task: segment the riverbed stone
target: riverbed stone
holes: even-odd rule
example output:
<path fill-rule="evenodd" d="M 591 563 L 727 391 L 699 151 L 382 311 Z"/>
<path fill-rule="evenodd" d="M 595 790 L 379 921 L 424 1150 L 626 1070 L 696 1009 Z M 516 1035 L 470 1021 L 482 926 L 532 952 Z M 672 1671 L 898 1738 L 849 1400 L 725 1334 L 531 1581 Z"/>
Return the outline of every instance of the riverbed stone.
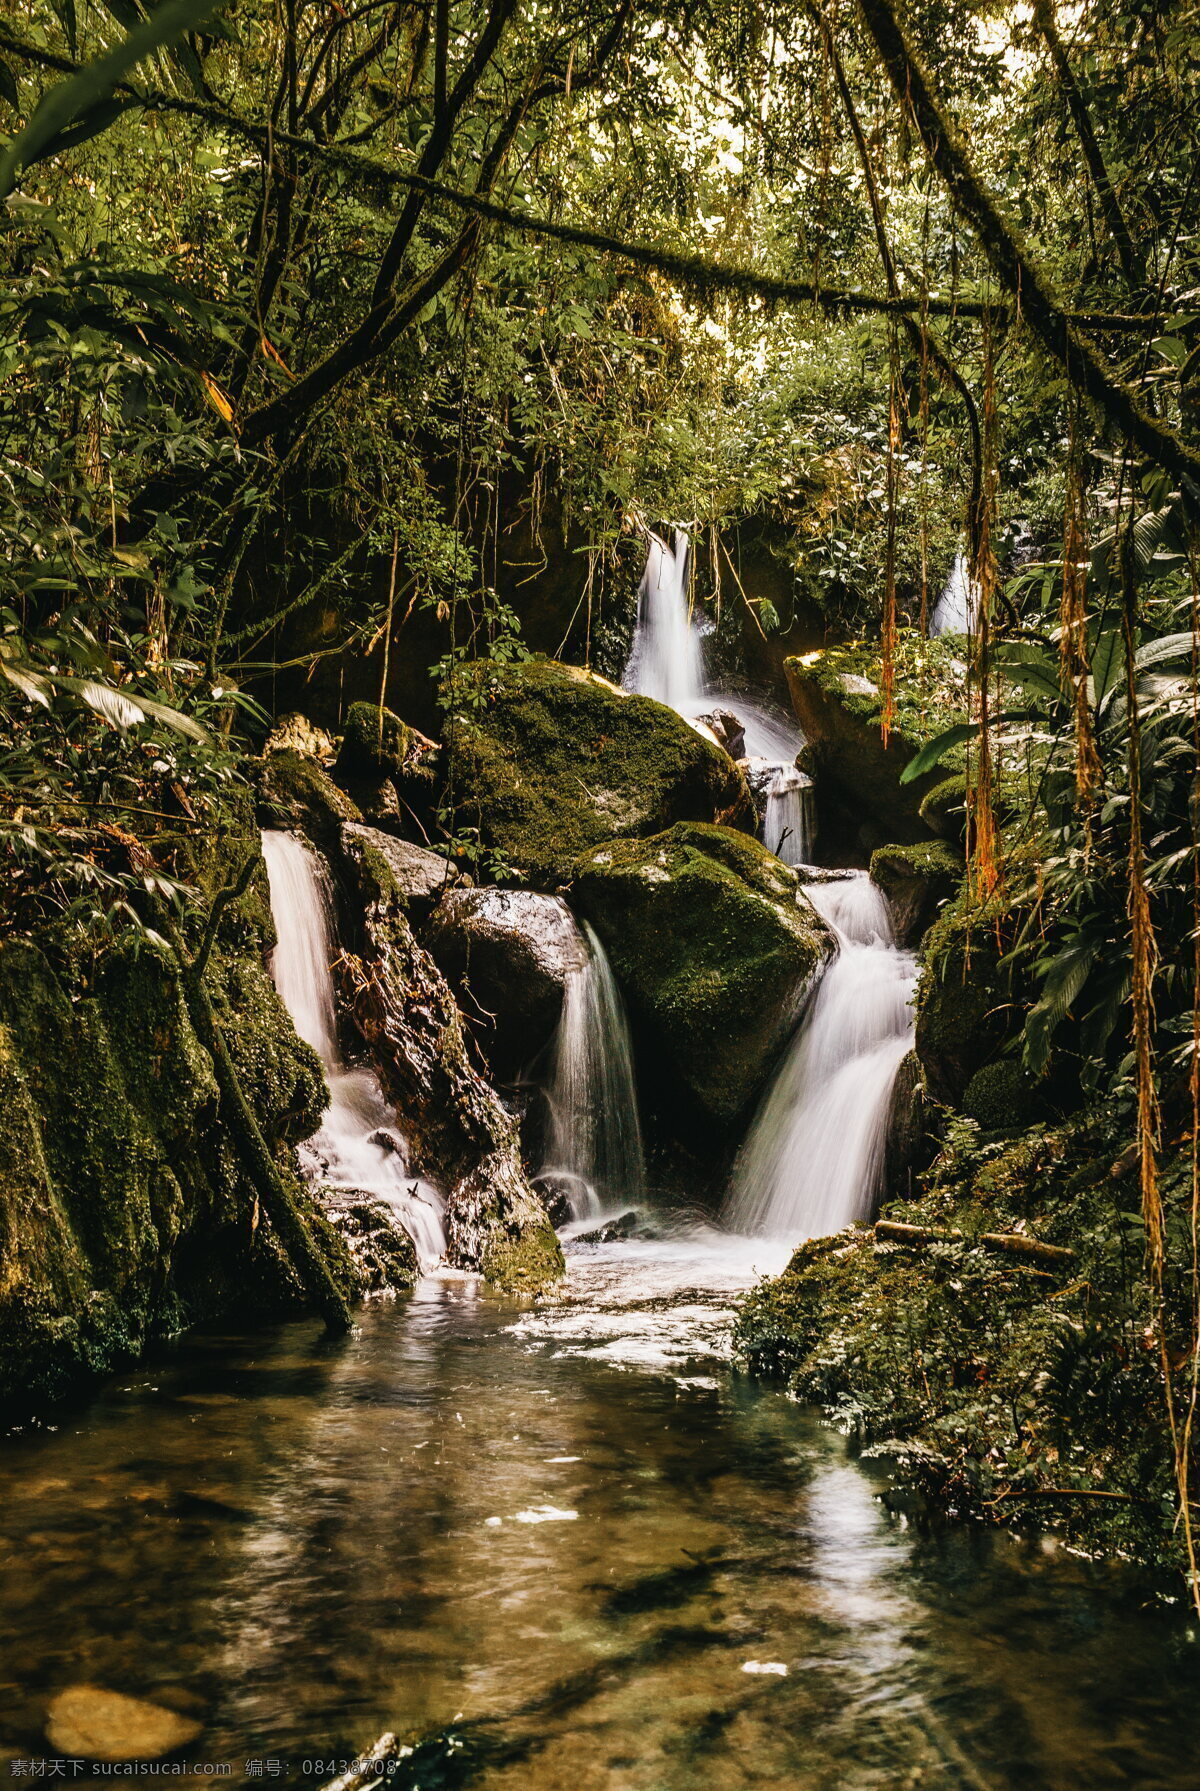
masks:
<path fill-rule="evenodd" d="M 586 956 L 580 933 L 567 904 L 560 898 L 529 890 L 490 888 L 447 891 L 423 933 L 423 942 L 449 982 L 495 1070 L 506 1074 L 529 1062 L 548 1044 L 559 1018 L 568 977 L 584 963 Z"/>
<path fill-rule="evenodd" d="M 541 658 L 506 666 L 481 661 L 460 671 L 447 718 L 447 789 L 459 829 L 475 830 L 492 863 L 512 870 L 513 879 L 497 870 L 494 881 L 523 880 L 536 889 L 555 890 L 566 880 L 577 856 L 607 839 L 648 837 L 679 820 L 752 826 L 752 809 L 744 779 L 728 753 L 663 704 L 624 691 L 586 671 Z"/>
<path fill-rule="evenodd" d="M 194 1742 L 202 1732 L 202 1723 L 166 1707 L 86 1683 L 69 1687 L 54 1695 L 47 1712 L 46 1738 L 58 1756 L 95 1761 L 112 1762 L 159 1760 Z"/>
<path fill-rule="evenodd" d="M 639 1060 L 653 1077 L 673 1079 L 687 1103 L 718 1128 L 734 1128 L 760 1095 L 778 1054 L 796 1024 L 807 987 L 834 947 L 830 931 L 801 893 L 796 875 L 756 840 L 720 826 L 682 823 L 649 839 L 609 843 L 582 856 L 575 868 L 572 898 L 600 935 L 629 1006 Z"/>

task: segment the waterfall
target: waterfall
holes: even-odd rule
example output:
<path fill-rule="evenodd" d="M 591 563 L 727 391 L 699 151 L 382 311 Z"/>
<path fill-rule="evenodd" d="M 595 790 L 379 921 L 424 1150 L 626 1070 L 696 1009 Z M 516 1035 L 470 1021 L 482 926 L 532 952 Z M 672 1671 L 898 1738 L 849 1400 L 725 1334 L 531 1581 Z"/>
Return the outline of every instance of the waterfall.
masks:
<path fill-rule="evenodd" d="M 424 1264 L 433 1264 L 444 1254 L 443 1203 L 435 1188 L 406 1170 L 407 1147 L 374 1073 L 367 1067 L 346 1067 L 338 1050 L 333 977 L 330 966 L 335 954 L 332 891 L 326 864 L 303 840 L 284 831 L 264 831 L 261 838 L 278 941 L 271 959 L 271 976 L 300 1036 L 319 1054 L 326 1073 L 331 1099 L 318 1132 L 300 1147 L 301 1165 L 306 1181 L 349 1193 L 357 1192 L 386 1203 L 412 1239 Z"/>
<path fill-rule="evenodd" d="M 627 690 L 649 696 L 685 714 L 690 708 L 703 703 L 704 681 L 701 641 L 689 615 L 688 586 L 689 539 L 685 533 L 676 530 L 672 547 L 652 533 L 638 599 L 638 614 L 632 650 L 623 681 Z"/>
<path fill-rule="evenodd" d="M 784 863 L 793 866 L 811 863 L 815 825 L 815 807 L 812 780 L 793 767 L 782 765 L 776 767 L 766 790 L 764 820 L 762 834 L 763 841 Z"/>
<path fill-rule="evenodd" d="M 808 861 L 806 857 L 786 855 L 798 850 L 792 842 L 804 837 L 806 854 L 812 847 L 812 794 L 800 796 L 804 786 L 795 770 L 795 759 L 805 740 L 795 725 L 745 697 L 710 688 L 705 679 L 700 636 L 689 615 L 688 568 L 690 547 L 686 533 L 676 530 L 670 548 L 658 535 L 651 534 L 639 598 L 637 622 L 632 647 L 623 677 L 624 689 L 659 700 L 693 722 L 713 707 L 731 710 L 743 725 L 745 756 L 773 765 L 783 780 L 777 795 L 786 800 L 793 791 L 786 781 L 794 777 L 798 805 L 790 804 L 786 814 L 768 811 L 761 836 L 771 848 L 790 829 L 784 861 L 791 864 Z"/>
<path fill-rule="evenodd" d="M 645 1194 L 644 1162 L 629 1030 L 622 1000 L 604 950 L 591 927 L 583 924 L 585 950 L 578 967 L 569 973 L 560 1023 L 554 1041 L 547 1098 L 549 1114 L 545 1164 L 538 1179 L 562 1185 L 576 1219 L 595 1216 L 616 1203 L 638 1204 Z"/>
<path fill-rule="evenodd" d="M 965 556 L 959 552 L 955 557 L 951 571 L 930 619 L 928 631 L 930 639 L 948 633 L 969 634 L 973 630 L 978 610 L 979 594 L 978 588 L 970 576 Z"/>
<path fill-rule="evenodd" d="M 760 1107 L 736 1165 L 728 1217 L 736 1230 L 787 1237 L 792 1242 L 832 1233 L 869 1214 L 879 1191 L 893 1082 L 912 1039 L 911 1001 L 916 969 L 914 956 L 895 948 L 886 898 L 863 872 L 804 892 L 833 929 L 839 952 L 825 972 L 811 1006 Z"/>

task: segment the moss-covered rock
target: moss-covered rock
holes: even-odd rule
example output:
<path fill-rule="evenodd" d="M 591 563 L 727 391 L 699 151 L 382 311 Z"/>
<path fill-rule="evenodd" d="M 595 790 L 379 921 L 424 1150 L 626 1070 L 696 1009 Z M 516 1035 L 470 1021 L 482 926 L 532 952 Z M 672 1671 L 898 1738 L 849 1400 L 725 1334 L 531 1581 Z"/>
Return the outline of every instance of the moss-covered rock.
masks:
<path fill-rule="evenodd" d="M 752 838 L 718 826 L 682 823 L 646 840 L 614 842 L 592 850 L 575 865 L 573 899 L 601 936 L 650 1059 L 669 1068 L 703 1113 L 721 1126 L 732 1126 L 757 1098 L 778 1052 L 795 1025 L 806 986 L 833 946 L 828 930 L 799 891 L 795 874 Z"/>
<path fill-rule="evenodd" d="M 432 816 L 441 748 L 389 709 L 370 703 L 360 702 L 350 705 L 333 773 L 335 780 L 345 790 L 367 818 L 378 825 L 399 831 L 411 815 L 419 816 L 423 826 Z"/>
<path fill-rule="evenodd" d="M 1006 1057 L 984 1065 L 971 1076 L 962 1095 L 961 1111 L 988 1133 L 1028 1127 L 1044 1115 L 1046 1108 L 1045 1095 L 1015 1058 Z"/>
<path fill-rule="evenodd" d="M 906 845 L 890 845 L 876 849 L 870 860 L 870 876 L 888 897 L 897 942 L 905 947 L 919 944 L 940 910 L 957 892 L 963 876 L 963 860 L 945 841 L 939 839 Z"/>
<path fill-rule="evenodd" d="M 965 891 L 940 914 L 925 940 L 925 963 L 917 991 L 915 1045 L 930 1093 L 936 1100 L 957 1107 L 974 1073 L 991 1060 L 1019 1024 L 1020 1016 L 1013 1004 L 1010 979 L 999 963 L 1006 949 L 1003 904 L 996 902 L 978 907 Z"/>
<path fill-rule="evenodd" d="M 967 798 L 967 779 L 965 773 L 957 773 L 934 785 L 922 799 L 919 808 L 920 817 L 935 834 L 961 847 L 965 843 L 967 830 L 966 802 Z"/>
<path fill-rule="evenodd" d="M 677 821 L 748 823 L 752 812 L 744 778 L 725 751 L 696 732 L 673 711 L 645 697 L 625 694 L 597 676 L 544 659 L 513 665 L 477 664 L 461 672 L 447 726 L 449 789 L 460 829 L 477 829 L 482 842 L 507 868 L 536 887 L 552 889 L 564 882 L 577 856 L 606 839 L 651 836 Z"/>
<path fill-rule="evenodd" d="M 262 826 L 303 833 L 329 854 L 337 853 L 342 823 L 363 819 L 357 805 L 336 785 L 316 760 L 291 749 L 269 753 L 258 765 L 257 776 L 259 821 Z"/>
<path fill-rule="evenodd" d="M 911 843 L 927 838 L 932 830 L 920 813 L 922 800 L 954 767 L 954 756 L 910 784 L 900 785 L 900 775 L 916 753 L 936 735 L 965 719 L 965 668 L 944 643 L 926 640 L 910 631 L 902 631 L 896 648 L 895 715 L 886 746 L 881 735 L 883 668 L 878 644 L 835 646 L 785 661 L 793 705 L 807 739 L 807 766 L 816 776 L 820 804 L 835 800 L 857 824 L 867 849 L 890 840 Z"/>

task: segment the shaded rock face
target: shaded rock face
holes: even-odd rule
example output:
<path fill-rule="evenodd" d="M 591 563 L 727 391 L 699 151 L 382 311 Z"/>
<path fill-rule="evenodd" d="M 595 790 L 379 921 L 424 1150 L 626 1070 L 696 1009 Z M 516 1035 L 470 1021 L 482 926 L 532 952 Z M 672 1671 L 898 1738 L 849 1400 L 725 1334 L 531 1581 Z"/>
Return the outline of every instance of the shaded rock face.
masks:
<path fill-rule="evenodd" d="M 918 945 L 946 903 L 954 898 L 962 881 L 964 868 L 961 856 L 942 840 L 906 846 L 888 846 L 877 849 L 871 856 L 870 877 L 888 896 L 897 943 L 909 949 Z"/>
<path fill-rule="evenodd" d="M 646 697 L 625 694 L 599 677 L 550 661 L 536 660 L 504 668 L 482 663 L 465 669 L 447 726 L 448 764 L 454 768 L 451 795 L 460 828 L 477 827 L 482 842 L 535 888 L 554 890 L 568 878 L 573 861 L 583 852 L 607 839 L 648 837 L 681 820 L 753 826 L 752 811 L 744 778 L 727 753 L 672 711 Z"/>
<path fill-rule="evenodd" d="M 371 852 L 379 854 L 410 918 L 418 924 L 427 919 L 443 895 L 455 887 L 471 881 L 441 856 L 393 835 L 357 822 L 343 823 L 340 836 L 343 855 L 357 865 Z"/>
<path fill-rule="evenodd" d="M 436 910 L 424 934 L 424 943 L 449 982 L 496 1072 L 508 1076 L 530 1062 L 548 1043 L 559 1020 L 568 976 L 585 961 L 579 932 L 569 909 L 563 899 L 527 890 L 449 890 Z"/>
<path fill-rule="evenodd" d="M 334 768 L 334 778 L 351 796 L 366 817 L 384 827 L 400 827 L 416 819 L 422 826 L 430 818 L 436 786 L 440 747 L 387 708 L 381 712 L 377 704 L 352 703 L 346 715 L 344 732 Z"/>
<path fill-rule="evenodd" d="M 398 1111 L 415 1168 L 441 1187 L 446 1199 L 445 1219 L 449 1260 L 456 1266 L 479 1270 L 498 1287 L 531 1290 L 554 1280 L 564 1272 L 561 1249 L 545 1209 L 527 1180 L 521 1159 L 516 1123 L 470 1061 L 461 1017 L 447 983 L 429 954 L 418 944 L 406 914 L 406 902 L 381 852 L 370 850 L 353 860 L 362 912 L 363 954 L 356 960 L 344 960 L 354 1022 L 371 1049 L 384 1091 Z"/>
<path fill-rule="evenodd" d="M 276 1315 L 304 1310 L 304 1290 L 261 1208 L 237 1127 L 226 1118 L 212 1059 L 194 1028 L 177 962 L 167 949 L 131 938 L 102 957 L 97 967 L 75 963 L 53 930 L 39 943 L 12 940 L 0 950 L 0 1403 L 11 1408 L 63 1394 L 76 1382 L 132 1359 L 156 1336 L 232 1308 Z M 327 1097 L 319 1060 L 295 1033 L 263 964 L 271 920 L 254 883 L 223 915 L 204 983 L 244 1094 L 308 1224 L 329 1274 L 347 1294 L 356 1290 L 355 1269 L 338 1237 L 326 1230 L 299 1182 L 290 1146 L 316 1128 Z M 208 895 L 259 848 L 256 833 L 236 841 L 188 848 L 210 862 L 193 876 Z"/>
<path fill-rule="evenodd" d="M 935 1131 L 919 1057 L 912 1050 L 902 1059 L 893 1085 L 889 1110 L 884 1166 L 884 1198 L 912 1198 L 916 1191 L 916 1177 L 927 1168 L 933 1156 Z"/>
<path fill-rule="evenodd" d="M 354 1264 L 362 1292 L 378 1293 L 412 1287 L 419 1276 L 419 1260 L 415 1245 L 386 1203 L 378 1198 L 341 1189 L 324 1188 L 321 1203 L 328 1222 L 341 1237 Z"/>
<path fill-rule="evenodd" d="M 727 1134 L 757 1101 L 778 1053 L 795 1026 L 810 978 L 834 948 L 828 929 L 800 893 L 795 874 L 756 841 L 724 827 L 682 824 L 647 840 L 609 843 L 583 856 L 575 867 L 574 901 L 598 931 L 629 1004 L 641 1061 L 684 1095 L 683 1108 Z"/>
<path fill-rule="evenodd" d="M 335 784 L 316 760 L 291 748 L 267 754 L 257 768 L 258 814 L 260 825 L 304 834 L 330 856 L 338 853 L 343 823 L 363 820 L 357 805 Z"/>
<path fill-rule="evenodd" d="M 947 780 L 945 767 L 936 768 L 908 785 L 900 785 L 900 776 L 925 739 L 897 724 L 884 746 L 879 727 L 880 692 L 874 682 L 856 671 L 839 669 L 835 651 L 810 664 L 794 657 L 785 662 L 794 711 L 806 736 L 806 768 L 816 776 L 819 804 L 839 806 L 829 831 L 857 833 L 856 847 L 866 853 L 890 841 L 909 844 L 927 840 L 935 830 L 921 814 L 921 803 L 930 791 Z M 962 717 L 948 709 L 943 720 L 931 708 L 932 735 Z"/>

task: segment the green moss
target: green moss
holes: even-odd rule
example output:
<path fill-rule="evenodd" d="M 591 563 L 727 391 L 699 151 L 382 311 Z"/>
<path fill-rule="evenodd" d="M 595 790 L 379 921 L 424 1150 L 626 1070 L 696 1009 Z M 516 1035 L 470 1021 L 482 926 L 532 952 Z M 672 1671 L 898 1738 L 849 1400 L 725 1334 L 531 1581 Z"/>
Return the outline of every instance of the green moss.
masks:
<path fill-rule="evenodd" d="M 872 855 L 870 869 L 871 878 L 887 892 L 895 883 L 911 879 L 938 880 L 956 890 L 963 873 L 962 857 L 941 839 L 904 845 L 891 845 L 878 848 Z"/>
<path fill-rule="evenodd" d="M 519 1230 L 498 1225 L 490 1232 L 482 1254 L 482 1269 L 486 1280 L 499 1290 L 509 1292 L 535 1292 L 562 1278 L 565 1266 L 560 1243 L 549 1221 L 542 1223 L 526 1223 Z"/>
<path fill-rule="evenodd" d="M 1004 1058 L 983 1066 L 974 1073 L 967 1084 L 961 1103 L 961 1110 L 980 1125 L 986 1133 L 1027 1126 L 1041 1116 L 1043 1108 L 1036 1085 L 1014 1058 Z"/>
<path fill-rule="evenodd" d="M 648 840 L 610 843 L 582 857 L 574 870 L 574 899 L 602 939 L 638 1024 L 707 1114 L 722 1123 L 734 1121 L 758 1095 L 775 1056 L 794 1025 L 801 993 L 829 948 L 828 933 L 806 901 L 798 900 L 795 876 L 757 842 L 719 827 L 682 823 Z"/>
<path fill-rule="evenodd" d="M 362 819 L 357 806 L 332 780 L 316 761 L 291 750 L 269 753 L 258 767 L 258 812 L 261 825 L 302 833 L 328 851 L 336 851 L 342 821 Z"/>
<path fill-rule="evenodd" d="M 1008 977 L 999 964 L 1006 947 L 1004 940 L 1005 905 L 999 900 L 980 908 L 965 891 L 941 913 L 925 939 L 925 964 L 917 991 L 915 1045 L 931 1093 L 940 1101 L 957 1104 L 975 1071 L 992 1058 L 1019 1022 Z"/>
<path fill-rule="evenodd" d="M 965 773 L 958 773 L 939 782 L 924 795 L 919 806 L 920 817 L 933 832 L 960 845 L 966 840 L 966 811 L 967 781 Z"/>
<path fill-rule="evenodd" d="M 346 715 L 344 733 L 335 768 L 336 777 L 353 779 L 394 778 L 403 773 L 412 743 L 411 731 L 401 718 L 385 707 L 381 726 L 379 705 L 361 702 L 351 705 Z"/>
<path fill-rule="evenodd" d="M 966 719 L 966 667 L 957 648 L 940 639 L 927 639 L 916 630 L 900 629 L 894 653 L 894 699 L 893 734 L 914 751 L 951 726 Z M 838 644 L 787 663 L 845 711 L 878 729 L 883 713 L 883 666 L 881 645 L 876 641 Z M 961 765 L 963 748 L 948 753 L 943 765 Z"/>
<path fill-rule="evenodd" d="M 750 819 L 749 799 L 743 777 L 726 754 L 701 736 L 671 710 L 644 697 L 627 695 L 589 674 L 542 659 L 511 666 L 476 665 L 463 671 L 446 729 L 458 828 L 477 828 L 483 844 L 535 887 L 556 888 L 580 854 L 606 839 L 648 836 L 679 820 Z"/>

